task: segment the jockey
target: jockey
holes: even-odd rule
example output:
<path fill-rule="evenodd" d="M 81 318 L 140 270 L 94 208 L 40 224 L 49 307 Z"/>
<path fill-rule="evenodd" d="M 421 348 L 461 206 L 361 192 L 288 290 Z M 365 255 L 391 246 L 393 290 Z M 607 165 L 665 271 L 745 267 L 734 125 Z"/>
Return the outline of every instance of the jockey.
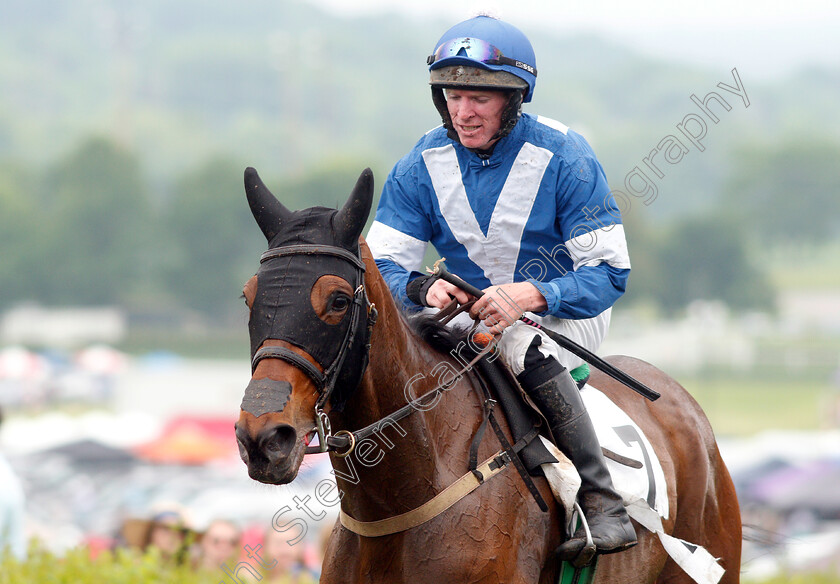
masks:
<path fill-rule="evenodd" d="M 523 33 L 509 24 L 485 15 L 456 24 L 442 36 L 428 60 L 432 98 L 444 124 L 428 132 L 394 167 L 384 185 L 375 220 L 366 238 L 378 267 L 396 299 L 409 309 L 442 308 L 454 297 L 463 304 L 472 297 L 446 281 L 419 273 L 428 241 L 447 262 L 447 269 L 486 292 L 470 309 L 497 337 L 502 357 L 546 417 L 555 440 L 577 469 L 582 481 L 579 495 L 598 553 L 619 552 L 637 543 L 634 528 L 612 483 L 597 437 L 570 371 L 583 361 L 559 347 L 540 331 L 517 320 L 522 313 L 595 352 L 608 329 L 612 304 L 624 293 L 630 265 L 621 218 L 599 162 L 584 138 L 557 121 L 520 112 L 523 104 L 532 100 L 537 72 L 533 48 Z M 574 559 L 586 543 L 582 528 L 556 550 L 560 559 Z"/>

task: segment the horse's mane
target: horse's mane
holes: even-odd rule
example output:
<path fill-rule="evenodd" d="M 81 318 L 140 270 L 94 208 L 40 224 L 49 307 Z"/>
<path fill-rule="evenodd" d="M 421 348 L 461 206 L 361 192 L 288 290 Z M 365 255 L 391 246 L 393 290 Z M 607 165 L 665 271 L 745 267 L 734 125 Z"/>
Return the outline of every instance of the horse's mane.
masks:
<path fill-rule="evenodd" d="M 458 345 L 467 338 L 468 328 L 461 326 L 447 326 L 443 324 L 432 315 L 422 312 L 408 317 L 408 321 L 410 328 L 428 344 L 436 350 L 446 353 L 450 353 L 457 349 Z"/>

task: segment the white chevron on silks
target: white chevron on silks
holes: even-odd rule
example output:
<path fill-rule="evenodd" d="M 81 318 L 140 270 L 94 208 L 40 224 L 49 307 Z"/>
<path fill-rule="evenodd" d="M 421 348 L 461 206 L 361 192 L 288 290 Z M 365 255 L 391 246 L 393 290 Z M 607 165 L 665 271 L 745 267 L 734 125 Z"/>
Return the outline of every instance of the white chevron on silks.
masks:
<path fill-rule="evenodd" d="M 494 208 L 486 237 L 482 232 L 471 208 L 461 176 L 461 172 L 455 149 L 452 145 L 426 150 L 422 154 L 437 197 L 442 215 L 457 241 L 466 248 L 470 260 L 482 269 L 490 282 L 495 285 L 513 282 L 523 232 L 529 217 L 545 171 L 553 155 L 549 150 L 526 143 L 521 149 L 515 160 Z"/>

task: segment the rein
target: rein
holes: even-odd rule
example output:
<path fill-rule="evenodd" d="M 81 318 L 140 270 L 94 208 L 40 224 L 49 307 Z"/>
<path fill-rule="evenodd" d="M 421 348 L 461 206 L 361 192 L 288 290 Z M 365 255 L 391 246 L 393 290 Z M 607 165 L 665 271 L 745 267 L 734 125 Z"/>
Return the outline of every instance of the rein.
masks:
<path fill-rule="evenodd" d="M 480 360 L 495 349 L 495 344 L 489 343 L 447 381 L 440 381 L 435 388 L 372 424 L 354 431 L 340 430 L 333 435 L 328 415 L 323 409 L 335 390 L 336 382 L 358 333 L 361 320 L 360 311 L 364 310 L 366 323 L 362 360 L 357 380 L 361 379 L 368 362 L 372 329 L 377 319 L 376 307 L 368 299 L 364 282 L 365 266 L 360 256 L 338 246 L 303 244 L 270 249 L 262 254 L 260 263 L 292 255 L 324 255 L 337 257 L 352 264 L 356 269 L 355 286 L 349 324 L 338 352 L 333 361 L 323 372 L 304 357 L 285 347 L 277 346 L 263 346 L 256 350 L 252 359 L 252 373 L 264 359 L 280 359 L 296 367 L 311 379 L 319 394 L 315 407 L 316 428 L 319 440 L 318 447 L 306 446 L 305 455 L 332 451 L 340 458 L 345 458 L 355 451 L 356 444 L 380 430 L 384 424 L 394 423 L 421 409 L 431 405 L 444 392 L 450 389 L 474 368 Z M 404 514 L 373 522 L 358 521 L 341 511 L 340 518 L 343 525 L 358 534 L 375 537 L 398 532 L 426 522 L 443 512 L 511 464 L 517 469 L 542 510 L 547 511 L 547 506 L 521 462 L 518 453 L 537 433 L 537 428 L 512 446 L 493 415 L 494 402 L 480 378 L 479 383 L 484 396 L 482 421 L 471 445 L 467 473 L 446 489 L 419 507 Z M 477 449 L 489 421 L 503 448 L 479 465 L 477 461 Z M 443 325 L 471 307 L 472 303 L 459 306 L 454 301 L 435 316 Z M 472 334 L 478 324 L 477 320 L 468 334 Z"/>
<path fill-rule="evenodd" d="M 496 402 L 492 399 L 484 382 L 477 376 L 484 399 L 482 403 L 483 414 L 481 423 L 475 434 L 470 448 L 467 472 L 443 490 L 420 506 L 401 514 L 374 521 L 359 521 L 340 509 L 339 518 L 342 526 L 355 533 L 367 537 L 380 537 L 404 531 L 425 523 L 441 514 L 489 480 L 497 476 L 509 466 L 514 466 L 541 510 L 546 513 L 549 508 L 519 457 L 519 453 L 538 433 L 539 427 L 535 426 L 514 444 L 510 444 L 493 413 Z M 469 363 L 459 370 L 449 382 L 438 384 L 434 389 L 378 421 L 354 432 L 342 431 L 331 438 L 336 448 L 347 448 L 345 452 L 337 453 L 338 457 L 347 457 L 354 449 L 356 443 L 377 431 L 388 421 L 395 422 L 432 403 L 440 394 L 449 389 L 496 347 L 489 342 Z M 479 464 L 477 460 L 477 451 L 488 422 L 499 440 L 501 449 Z M 435 316 L 444 324 L 471 307 L 472 302 L 460 306 L 454 301 Z"/>
<path fill-rule="evenodd" d="M 384 425 L 396 422 L 434 402 L 439 395 L 448 390 L 466 374 L 486 355 L 492 351 L 494 346 L 489 344 L 451 378 L 448 382 L 440 382 L 434 389 L 379 420 L 369 425 L 354 431 L 342 430 L 328 437 L 326 451 L 334 451 L 339 458 L 345 458 L 353 452 L 357 443 L 379 431 Z M 318 447 L 306 447 L 305 454 L 312 454 L 325 451 Z M 342 452 L 338 449 L 347 449 Z"/>

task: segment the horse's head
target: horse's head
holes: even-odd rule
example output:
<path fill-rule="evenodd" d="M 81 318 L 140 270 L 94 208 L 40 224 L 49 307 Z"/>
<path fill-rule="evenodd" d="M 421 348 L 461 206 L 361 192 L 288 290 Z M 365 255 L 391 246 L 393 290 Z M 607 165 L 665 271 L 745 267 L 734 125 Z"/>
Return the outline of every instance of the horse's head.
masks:
<path fill-rule="evenodd" d="M 262 256 L 257 274 L 246 283 L 244 293 L 250 312 L 249 326 L 252 362 L 252 378 L 245 392 L 236 431 L 241 456 L 253 479 L 269 484 L 283 484 L 295 479 L 307 445 L 317 432 L 323 444 L 329 422 L 322 410 L 327 404 L 339 408 L 349 393 L 358 386 L 366 364 L 370 330 L 374 319 L 364 287 L 364 267 L 359 250 L 359 238 L 370 210 L 373 194 L 373 174 L 368 168 L 362 173 L 348 200 L 340 210 L 317 207 L 291 212 L 269 192 L 253 168 L 245 171 L 245 188 L 252 213 L 268 241 L 269 248 Z"/>

